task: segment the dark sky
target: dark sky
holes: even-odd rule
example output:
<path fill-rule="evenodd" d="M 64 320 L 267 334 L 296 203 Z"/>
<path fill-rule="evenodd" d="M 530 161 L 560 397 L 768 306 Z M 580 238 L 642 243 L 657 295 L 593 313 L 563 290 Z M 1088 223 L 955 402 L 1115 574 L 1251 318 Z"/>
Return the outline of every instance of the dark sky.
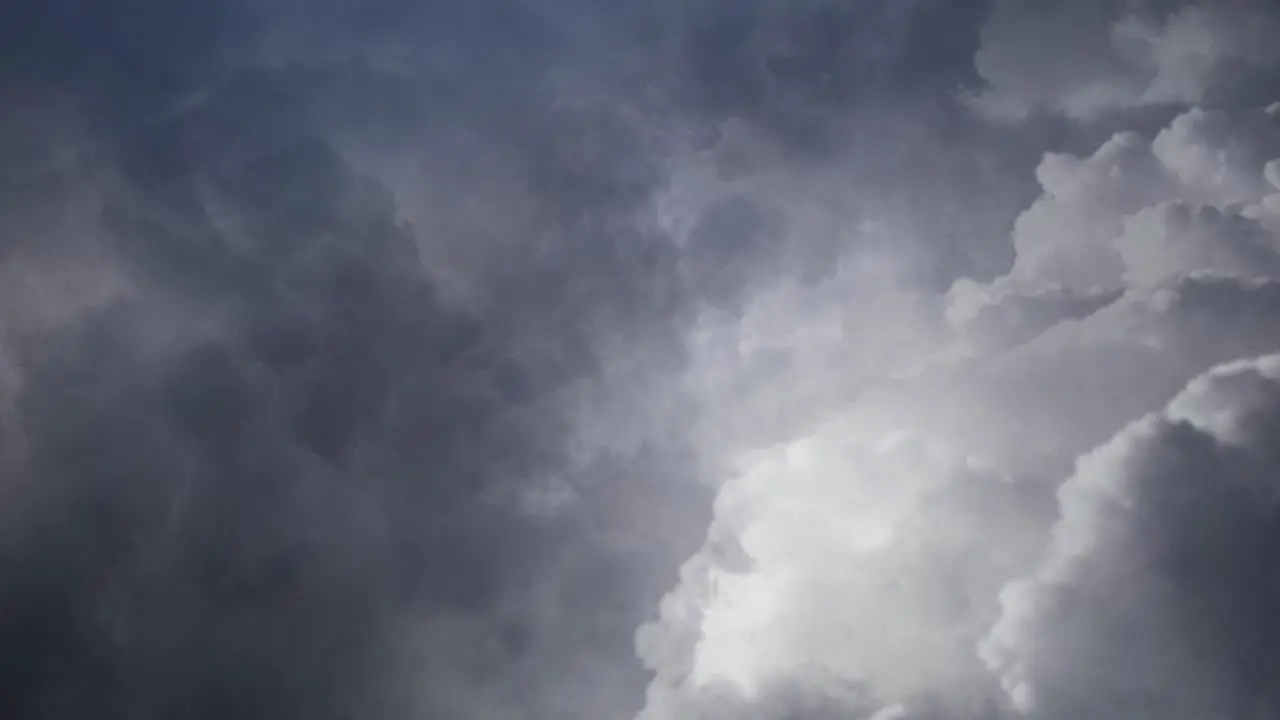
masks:
<path fill-rule="evenodd" d="M 16 0 L 0 11 L 0 717 L 26 719 L 918 720 L 1272 718 L 1280 711 L 1275 450 L 1280 430 L 1280 349 L 1280 137 L 1278 13 L 1265 1 L 763 0 L 321 0 L 317 2 Z"/>

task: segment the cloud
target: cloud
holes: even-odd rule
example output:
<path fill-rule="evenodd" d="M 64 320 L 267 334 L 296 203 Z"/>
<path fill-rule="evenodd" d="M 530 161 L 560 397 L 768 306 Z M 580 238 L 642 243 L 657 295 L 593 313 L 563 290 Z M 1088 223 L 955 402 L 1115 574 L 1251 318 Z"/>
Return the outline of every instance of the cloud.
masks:
<path fill-rule="evenodd" d="M 1265 177 L 1265 163 L 1279 151 L 1276 116 L 1269 110 L 1227 112 L 1192 109 L 1176 116 L 1154 136 L 1131 132 L 1118 132 L 1088 156 L 1060 153 L 1046 153 L 1036 172 L 1043 194 L 1015 221 L 1013 236 L 1017 257 L 1006 281 L 1012 287 L 1052 284 L 1085 293 L 1122 287 L 1126 271 L 1150 280 L 1192 270 L 1232 269 L 1219 265 L 1231 251 L 1218 245 L 1232 245 L 1238 253 L 1250 254 L 1246 246 L 1258 244 L 1262 253 L 1274 252 L 1259 232 L 1245 229 L 1271 215 L 1263 200 L 1273 192 Z M 1156 258 L 1142 251 L 1145 224 L 1176 223 L 1180 229 L 1167 239 L 1159 232 L 1147 242 L 1157 243 L 1172 256 Z M 1136 267 L 1144 263 L 1183 265 L 1165 269 Z M 1253 262 L 1259 258 L 1240 258 L 1238 262 Z M 1203 254 L 1211 252 L 1220 256 L 1212 259 Z M 1226 216 L 1242 216 L 1231 222 Z"/>
<path fill-rule="evenodd" d="M 1275 114 L 1245 103 L 1270 52 L 1237 31 L 1268 28 L 1272 17 L 1176 5 L 1120 26 L 1150 51 L 1073 65 L 1049 84 L 1000 29 L 1047 19 L 989 3 L 664 3 L 408 2 L 232 3 L 199 10 L 138 0 L 109 12 L 78 1 L 0 9 L 0 421 L 0 704 L 6 717 L 291 717 L 680 718 L 1009 719 L 1016 709 L 977 648 L 1001 617 L 1000 587 L 1040 566 L 1059 510 L 1053 494 L 1075 459 L 1218 363 L 1275 351 L 1277 194 Z M 1031 113 L 1022 124 L 995 124 L 956 97 L 986 80 L 989 101 L 1098 117 L 1091 125 Z M 1066 38 L 1093 39 L 1124 13 L 1110 5 L 1059 12 Z M 1142 114 L 1135 107 L 1117 93 L 1142 85 Z M 1205 109 L 1148 107 L 1196 98 Z"/>
<path fill-rule="evenodd" d="M 971 650 L 993 615 L 994 586 L 1035 547 L 1034 519 L 1040 514 L 1035 493 L 1022 491 L 970 458 L 957 457 L 908 435 L 871 445 L 859 440 L 853 428 L 837 424 L 805 439 L 744 460 L 744 471 L 721 488 L 707 546 L 684 569 L 686 585 L 664 601 L 661 618 L 638 635 L 642 655 L 659 671 L 645 719 L 683 716 L 664 698 L 700 697 L 720 684 L 749 699 L 752 707 L 770 708 L 775 687 L 839 703 L 846 716 L 870 717 L 886 698 L 902 698 L 913 703 L 936 696 L 961 716 L 976 716 L 985 709 L 984 675 Z M 667 659 L 673 652 L 686 659 L 675 665 Z M 776 711 L 761 710 L 761 717 L 776 717 Z"/>
<path fill-rule="evenodd" d="M 1256 220 L 1209 206 L 1196 206 L 1179 202 L 1167 202 L 1138 212 L 1126 220 L 1124 233 L 1116 240 L 1130 284 L 1151 285 L 1163 279 L 1198 271 L 1245 278 L 1276 278 L 1280 263 L 1275 237 Z"/>
<path fill-rule="evenodd" d="M 1232 86 L 1222 80 L 1235 72 L 1256 78 L 1277 61 L 1276 51 L 1266 38 L 1275 31 L 1280 19 L 1267 4 L 1251 2 L 1206 3 L 1185 1 L 1167 3 L 1096 0 L 1039 6 L 1013 0 L 997 1 L 983 29 L 975 66 L 988 86 L 975 97 L 978 108 L 998 116 L 1023 117 L 1041 110 L 1089 120 L 1110 111 L 1168 104 L 1195 104 L 1215 99 Z"/>
<path fill-rule="evenodd" d="M 1270 357 L 1224 365 L 1195 380 L 1162 412 L 1140 420 L 1079 461 L 1076 472 L 1058 491 L 1063 515 L 1054 528 L 1050 548 L 1034 571 L 1002 591 L 1003 615 L 983 645 L 983 652 L 1020 708 L 1038 718 L 1095 717 L 1262 717 L 1274 712 L 1277 691 L 1269 648 L 1274 629 L 1264 608 L 1274 605 L 1275 584 L 1261 568 L 1275 545 L 1274 448 L 1280 410 L 1280 358 Z"/>
<path fill-rule="evenodd" d="M 1194 378 L 1222 363 L 1277 351 L 1277 245 L 1267 161 L 1275 118 L 1269 110 L 1190 111 L 1171 118 L 1162 130 L 1116 133 L 1091 154 L 1047 153 L 1035 173 L 1043 194 L 1013 223 L 1011 239 L 1017 254 L 1008 273 L 987 282 L 960 280 L 944 295 L 922 294 L 914 316 L 884 287 L 870 291 L 880 302 L 861 325 L 843 282 L 874 287 L 853 262 L 814 284 L 830 294 L 781 285 L 758 295 L 719 341 L 701 346 L 712 366 L 733 378 L 730 362 L 805 363 L 806 375 L 781 370 L 750 376 L 760 406 L 791 420 L 767 424 L 742 393 L 712 396 L 731 418 L 719 426 L 757 428 L 734 436 L 740 450 L 726 466 L 707 540 L 637 640 L 640 655 L 656 673 L 643 719 L 685 717 L 702 704 L 746 703 L 739 714 L 786 717 L 773 703 L 779 687 L 813 698 L 841 697 L 846 717 L 935 707 L 943 717 L 1039 717 L 1022 698 L 1023 675 L 1040 672 L 1056 706 L 1043 717 L 1103 716 L 1106 687 L 1125 693 L 1122 667 L 1175 652 L 1185 620 L 1152 617 L 1143 654 L 1109 665 L 1071 656 L 1076 625 L 1062 627 L 1062 652 L 1039 645 L 1034 631 L 1023 631 L 1002 587 L 1019 577 L 1037 577 L 1043 547 L 1054 558 L 1072 508 L 1056 523 L 1055 492 L 1080 457 L 1146 414 L 1157 413 Z M 1189 680 L 1166 700 L 1171 713 L 1182 702 L 1249 703 L 1264 690 L 1234 683 L 1242 635 L 1205 625 L 1206 642 L 1220 644 L 1222 656 L 1188 654 Z M 909 339 L 902 354 L 859 365 L 862 348 L 892 346 L 878 333 L 893 331 Z M 1126 567 L 1107 576 L 1106 593 L 1146 593 L 1140 577 L 1129 585 Z M 1092 600 L 1064 593 L 1053 611 L 1076 620 Z M 1017 634 L 1015 660 L 991 660 L 1006 632 Z M 1141 698 L 1116 704 L 1115 717 L 1143 715 Z M 1099 644 L 1120 633 L 1126 619 L 1097 632 Z M 790 321 L 764 322 L 770 306 Z M 845 318 L 836 334 L 825 310 Z M 1188 477 L 1212 477 L 1216 471 L 1198 466 Z M 1176 683 L 1178 675 L 1160 674 L 1151 681 Z"/>
<path fill-rule="evenodd" d="M 652 275 L 635 275 L 629 259 L 609 252 L 560 270 L 553 260 L 526 269 L 489 304 L 463 309 L 442 299 L 421 264 L 413 228 L 399 221 L 393 196 L 375 180 L 355 172 L 329 141 L 304 135 L 290 84 L 270 76 L 244 79 L 133 137 L 118 138 L 108 156 L 84 159 L 6 188 L 11 228 L 3 271 L 22 281 L 5 285 L 5 581 L 0 589 L 4 620 L 7 715 L 70 717 L 102 709 L 124 718 L 209 713 L 250 717 L 383 716 L 482 711 L 492 717 L 602 716 L 639 701 L 643 678 L 630 650 L 630 634 L 662 590 L 652 582 L 693 549 L 705 497 L 678 442 L 655 448 L 600 429 L 627 404 L 628 381 L 640 371 L 608 360 L 624 352 L 601 329 L 634 328 L 648 340 L 671 330 L 662 308 L 643 305 Z M 615 178 L 549 154 L 543 177 L 609 190 Z M 620 292 L 584 305 L 592 263 Z M 561 197 L 553 229 L 587 235 Z M 245 102 L 245 93 L 285 94 L 274 114 Z M 670 342 L 649 344 L 645 373 L 663 367 Z M 458 659 L 468 647 L 482 648 L 475 663 Z M 545 503 L 554 488 L 567 488 L 563 499 Z M 668 528 L 640 521 L 667 517 Z"/>
<path fill-rule="evenodd" d="M 49 318 L 5 346 L 22 373 L 14 404 L 24 450 L 7 482 L 14 500 L 6 543 L 5 620 L 6 712 L 16 717 L 106 712 L 122 717 L 156 717 L 188 712 L 267 717 L 365 712 L 367 672 L 385 664 L 384 645 L 403 603 L 394 566 L 413 555 L 377 497 L 412 490 L 377 477 L 366 456 L 395 455 L 394 432 L 369 448 L 369 438 L 387 416 L 396 379 L 417 352 L 448 341 L 448 319 L 424 300 L 398 253 L 413 248 L 379 203 L 323 144 L 302 142 L 198 188 L 196 178 L 164 165 L 129 172 L 110 183 L 92 227 L 101 270 L 127 278 L 128 294 L 96 298 L 89 308 Z M 452 586 L 437 584 L 433 602 L 465 602 L 478 576 L 453 574 Z M 224 235 L 198 200 L 200 189 L 218 198 L 223 217 L 245 229 Z M 466 375 L 454 372 L 448 394 L 434 393 L 439 405 L 465 406 Z M 444 489 L 425 483 L 400 502 L 424 502 Z M 123 164 L 145 159 L 145 148 L 129 148 Z M 88 262 L 92 257 L 79 251 L 63 261 Z M 329 242 L 309 242 L 323 227 Z M 466 553 L 460 535 L 454 552 Z"/>
<path fill-rule="evenodd" d="M 1015 221 L 1012 239 L 1018 254 L 1009 273 L 987 284 L 959 281 L 949 293 L 947 315 L 970 356 L 970 370 L 926 385 L 918 404 L 936 407 L 938 395 L 959 395 L 955 406 L 967 409 L 947 423 L 945 432 L 1004 447 L 999 454 L 1071 454 L 1100 441 L 1136 415 L 1151 412 L 1199 372 L 1215 364 L 1268 351 L 1276 340 L 1269 327 L 1278 239 L 1262 178 L 1268 136 L 1275 131 L 1275 117 L 1265 111 L 1219 113 L 1213 122 L 1224 130 L 1211 134 L 1185 132 L 1203 122 L 1205 114 L 1194 109 L 1176 117 L 1151 140 L 1132 132 L 1115 135 L 1088 157 L 1047 154 L 1037 172 L 1044 193 Z M 1178 171 L 1177 158 L 1212 158 L 1214 183 L 1199 183 L 1204 174 Z M 992 400 L 997 404 L 979 423 L 966 418 Z M 1232 152 L 1239 147 L 1257 148 L 1259 152 Z"/>

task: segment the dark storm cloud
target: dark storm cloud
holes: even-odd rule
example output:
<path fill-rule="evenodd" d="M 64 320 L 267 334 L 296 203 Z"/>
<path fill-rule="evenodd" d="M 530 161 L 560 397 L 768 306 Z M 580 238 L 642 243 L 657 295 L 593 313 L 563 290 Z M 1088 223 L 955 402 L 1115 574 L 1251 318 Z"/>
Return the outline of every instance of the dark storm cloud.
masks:
<path fill-rule="evenodd" d="M 555 146 L 527 149 L 528 163 L 550 186 L 542 242 L 563 241 L 497 270 L 499 297 L 476 314 L 442 307 L 425 275 L 410 228 L 398 223 L 391 193 L 353 172 L 327 143 L 263 126 L 243 131 L 251 79 L 191 110 L 122 141 L 109 165 L 79 165 L 61 172 L 100 189 L 87 244 L 104 256 L 96 271 L 121 278 L 121 299 L 37 323 L 5 346 L 21 374 L 13 400 L 22 456 L 8 484 L 21 502 L 12 521 L 14 563 L 2 601 L 28 641 L 12 643 L 6 662 L 26 668 L 7 692 L 13 715 L 75 716 L 83 708 L 120 703 L 123 718 L 226 713 L 250 717 L 327 716 L 401 717 L 425 711 L 593 717 L 637 704 L 642 678 L 632 659 L 631 631 L 657 599 L 661 581 L 699 532 L 701 498 L 680 445 L 594 460 L 588 468 L 570 468 L 565 412 L 554 393 L 601 371 L 596 332 L 661 334 L 670 310 L 646 296 L 647 268 L 662 271 L 633 233 L 614 251 L 583 243 L 614 238 L 592 230 L 556 192 L 597 193 L 588 208 L 607 214 L 634 193 L 625 178 L 593 177 Z M 567 507 L 529 511 L 562 485 L 570 488 Z M 452 658 L 480 644 L 494 649 L 478 667 Z M 436 636 L 461 617 L 461 634 Z M 40 298 L 16 296 L 19 310 Z"/>
<path fill-rule="evenodd" d="M 0 473 L 0 713 L 15 718 L 319 717 L 610 720 L 640 713 L 654 671 L 646 718 L 981 719 L 1010 717 L 995 676 L 972 647 L 997 618 L 995 587 L 1039 560 L 1051 493 L 980 465 L 1042 450 L 1059 466 L 1226 355 L 1271 350 L 1267 215 L 1270 140 L 1215 113 L 1181 116 L 1154 145 L 1123 137 L 1090 156 L 1116 124 L 1166 125 L 1170 111 L 1118 104 L 1131 115 L 1079 125 L 1060 117 L 998 127 L 958 98 L 997 98 L 1019 107 L 1073 114 L 1096 80 L 1084 63 L 1049 90 L 1008 27 L 1042 21 L 998 2 L 566 2 L 429 0 L 98 4 L 72 1 L 8 3 L 0 14 L 0 304 Z M 818 651 L 750 693 L 717 681 L 655 697 L 691 674 L 703 627 L 678 616 L 667 656 L 636 659 L 633 637 L 675 583 L 708 588 L 707 569 L 738 575 L 792 568 L 799 598 L 773 627 L 778 664 Z M 847 493 L 851 450 L 815 451 L 836 469 L 818 478 L 796 465 L 733 527 L 712 518 L 711 497 L 738 447 L 785 445 L 845 404 L 863 370 L 888 357 L 914 368 L 858 405 L 890 423 L 922 407 L 921 429 L 954 423 L 965 450 L 876 436 L 863 449 L 879 482 L 865 497 Z M 830 509 L 764 552 L 745 532 L 781 507 Z M 953 333 L 981 353 L 917 383 L 911 372 Z M 731 358 L 706 353 L 702 334 L 718 321 L 730 327 Z M 875 551 L 847 563 L 850 524 Z M 1202 71 L 1161 89 L 1188 100 Z M 1266 54 L 1252 44 L 1210 72 Z M 1203 268 L 1254 278 L 1183 278 Z M 679 587 L 665 606 L 705 597 Z M 886 258 L 887 270 L 860 271 L 864 258 Z M 1090 38 L 1105 20 L 1069 32 Z M 975 281 L 943 298 L 957 276 Z"/>
<path fill-rule="evenodd" d="M 822 125 L 838 127 L 843 116 L 868 110 L 860 106 L 883 102 L 895 96 L 926 95 L 940 87 L 951 89 L 973 80 L 971 61 L 977 36 L 970 32 L 985 16 L 985 3 L 914 2 L 897 4 L 866 2 L 812 2 L 786 3 L 758 0 L 744 3 L 710 2 L 694 5 L 688 29 L 680 36 L 679 60 L 687 70 L 679 76 L 680 96 L 688 105 L 719 119 L 740 117 L 768 124 L 779 132 L 795 131 L 792 141 L 814 143 L 826 138 Z"/>
<path fill-rule="evenodd" d="M 394 223 L 387 196 L 351 174 L 324 144 L 302 140 L 221 177 L 194 177 L 166 152 L 156 166 L 143 147 L 126 149 L 102 210 L 102 233 L 134 296 L 17 341 L 10 349 L 24 371 L 16 401 L 25 457 L 12 483 L 24 512 L 8 520 L 14 535 L 3 601 L 17 641 L 6 646 L 6 700 L 10 716 L 71 717 L 93 711 L 119 717 L 376 715 L 364 694 L 385 664 L 396 617 L 414 607 L 478 606 L 489 597 L 494 562 L 502 560 L 483 546 L 501 535 L 484 520 L 475 478 L 493 468 L 466 457 L 497 444 L 532 468 L 539 460 L 514 442 L 489 439 L 498 405 L 473 401 L 503 378 L 502 359 L 464 358 L 470 341 L 466 324 L 437 310 L 416 268 L 412 239 Z M 197 179 L 220 201 L 221 218 L 239 229 L 219 229 L 198 196 Z M 415 418 L 397 409 L 407 397 L 421 414 Z"/>
<path fill-rule="evenodd" d="M 990 275 L 1008 261 L 1007 249 L 986 239 L 998 237 L 1029 197 L 1009 192 L 1034 164 L 1047 137 L 1069 143 L 1073 131 L 1050 125 L 993 131 L 954 99 L 960 92 L 981 85 L 972 61 L 989 2 L 917 2 L 904 3 L 811 1 L 797 3 L 763 1 L 696 3 L 673 51 L 670 100 L 684 118 L 702 119 L 712 134 L 705 142 L 717 143 L 724 177 L 768 175 L 770 171 L 838 168 L 838 182 L 848 186 L 839 196 L 838 222 L 851 226 L 868 217 L 896 222 L 895 252 L 910 257 L 920 284 L 946 286 L 956 274 Z M 750 160 L 752 146 L 775 146 L 773 160 Z M 795 189 L 782 189 L 769 202 L 789 201 Z M 740 135 L 735 147 L 730 131 Z"/>
<path fill-rule="evenodd" d="M 513 91 L 507 94 L 533 114 L 484 130 L 508 141 L 532 187 L 544 187 L 529 247 L 496 271 L 498 299 L 474 311 L 442 308 L 390 192 L 354 172 L 329 142 L 312 136 L 376 119 L 369 133 L 466 111 L 398 101 L 408 84 L 396 75 L 358 67 L 254 67 L 233 55 L 265 35 L 253 13 L 194 18 L 191 31 L 165 19 L 182 8 L 136 7 L 114 14 L 75 4 L 23 10 L 31 41 L 6 45 L 6 104 L 34 118 L 23 128 L 53 151 L 28 163 L 7 189 L 6 263 L 31 281 L 6 293 L 7 309 L 28 320 L 8 326 L 5 350 L 15 381 L 6 384 L 6 529 L 3 603 L 7 717 L 403 717 L 420 715 L 601 717 L 638 705 L 642 676 L 632 657 L 630 634 L 662 589 L 654 585 L 684 552 L 679 534 L 698 532 L 698 495 L 679 447 L 606 461 L 576 472 L 618 480 L 577 482 L 568 508 L 546 517 L 528 513 L 518 499 L 548 494 L 547 477 L 569 472 L 558 387 L 599 373 L 594 331 L 642 331 L 672 315 L 644 289 L 664 271 L 660 245 L 626 229 L 651 180 L 631 179 L 629 140 L 584 119 L 577 127 Z M 86 277 L 112 279 L 107 290 L 51 315 L 40 293 L 81 263 Z M 485 20 L 459 7 L 444 28 L 489 34 Z M 55 223 L 53 215 L 83 206 L 83 223 Z M 39 121 L 56 110 L 73 119 L 64 128 Z M 629 520 L 632 511 L 666 519 L 670 526 Z M 417 26 L 451 17 L 445 9 L 417 17 Z M 25 102 L 35 92 L 54 99 L 49 110 Z M 465 659 L 477 646 L 492 647 L 483 663 Z M 497 73 L 470 70 L 473 83 Z"/>

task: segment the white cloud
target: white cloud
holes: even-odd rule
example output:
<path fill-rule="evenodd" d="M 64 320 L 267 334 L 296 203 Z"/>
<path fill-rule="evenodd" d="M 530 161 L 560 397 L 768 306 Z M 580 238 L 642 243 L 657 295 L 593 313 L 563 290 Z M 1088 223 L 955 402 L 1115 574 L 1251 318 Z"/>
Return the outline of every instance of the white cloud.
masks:
<path fill-rule="evenodd" d="M 994 717 L 1006 688 L 1016 702 L 1029 702 L 1017 668 L 992 674 L 977 650 L 994 623 L 1017 625 L 1017 612 L 1000 608 L 998 588 L 1031 572 L 1044 544 L 1058 547 L 1053 492 L 1078 457 L 1146 414 L 1158 411 L 1194 377 L 1221 363 L 1280 350 L 1280 282 L 1273 192 L 1258 153 L 1267 148 L 1273 114 L 1188 111 L 1155 136 L 1121 132 L 1088 156 L 1049 154 L 1036 172 L 1044 194 L 1018 219 L 1011 238 L 1018 255 L 1009 273 L 989 283 L 961 280 L 944 297 L 922 298 L 914 316 L 900 304 L 852 303 L 845 270 L 819 289 L 778 286 L 747 301 L 744 313 L 719 325 L 719 345 L 700 338 L 694 353 L 722 383 L 705 395 L 712 427 L 769 427 L 769 431 L 722 433 L 713 445 L 721 451 L 773 438 L 763 449 L 738 453 L 721 490 L 707 545 L 687 564 L 657 619 L 639 631 L 640 655 L 656 674 L 644 720 L 698 717 L 689 706 L 739 707 L 737 717 L 781 717 L 772 704 L 780 686 L 821 698 L 849 685 L 865 690 L 845 716 L 868 717 L 901 703 L 910 718 L 924 699 L 937 703 L 942 717 Z M 1177 622 L 1154 613 L 1146 630 L 1153 654 L 1177 643 Z M 919 341 L 872 364 L 853 363 L 863 347 L 887 347 L 894 332 Z M 743 371 L 764 356 L 790 358 L 762 377 Z M 1187 684 L 1187 697 L 1198 701 L 1238 692 Z M 1085 677 L 1062 677 L 1059 693 L 1090 692 Z M 805 421 L 769 422 L 790 402 Z M 869 295 L 891 299 L 895 294 L 876 286 Z M 1056 659 L 1036 657 L 1050 675 Z M 751 403 L 734 387 L 757 390 Z"/>
<path fill-rule="evenodd" d="M 1270 112 L 1223 113 L 1192 109 L 1178 116 L 1152 139 L 1133 132 L 1116 134 L 1089 157 L 1047 153 L 1036 171 L 1043 195 L 1016 220 L 1012 239 L 1018 256 L 998 295 L 1009 296 L 1009 288 L 1038 293 L 1048 284 L 1086 293 L 1125 286 L 1127 273 L 1145 283 L 1180 271 L 1239 269 L 1241 263 L 1270 262 L 1264 258 L 1278 247 L 1274 226 L 1266 224 L 1276 211 L 1266 203 L 1276 189 L 1267 180 L 1267 162 L 1280 154 L 1280 117 Z M 1268 274 L 1261 265 L 1247 274 Z"/>
<path fill-rule="evenodd" d="M 1183 196 L 1189 200 L 1210 203 L 1254 203 L 1275 189 L 1265 181 L 1265 165 L 1280 155 L 1280 114 L 1273 109 L 1238 112 L 1193 108 L 1174 119 L 1152 142 L 1151 152 L 1181 184 Z"/>
<path fill-rule="evenodd" d="M 840 681 L 866 685 L 872 697 L 909 699 L 940 693 L 954 707 L 979 707 L 984 696 L 984 674 L 971 649 L 993 616 L 995 586 L 1028 559 L 1034 547 L 1034 499 L 975 460 L 903 433 L 869 443 L 857 428 L 837 422 L 808 438 L 743 458 L 742 471 L 722 488 L 708 545 L 684 569 L 684 583 L 665 600 L 661 619 L 640 631 L 642 654 L 659 672 L 655 697 L 697 696 L 722 683 L 750 701 L 781 685 L 816 685 L 815 694 L 831 694 Z M 742 549 L 738 563 L 723 562 L 725 544 Z M 645 718 L 681 717 L 660 703 Z M 663 655 L 675 650 L 680 660 Z"/>
<path fill-rule="evenodd" d="M 1012 237 L 1017 256 L 1011 277 L 1038 286 L 1048 283 L 1083 290 L 1118 287 L 1123 265 L 1111 242 L 1123 229 L 1123 217 L 1171 194 L 1167 174 L 1151 154 L 1149 141 L 1134 132 L 1115 135 L 1088 158 L 1052 153 L 1045 156 L 1036 172 L 1044 194 L 1017 219 Z"/>

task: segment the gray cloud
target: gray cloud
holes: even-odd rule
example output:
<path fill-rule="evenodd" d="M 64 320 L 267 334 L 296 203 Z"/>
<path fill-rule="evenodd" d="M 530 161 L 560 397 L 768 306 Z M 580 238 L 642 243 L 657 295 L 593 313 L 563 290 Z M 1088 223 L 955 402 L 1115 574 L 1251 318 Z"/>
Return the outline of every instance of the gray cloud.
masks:
<path fill-rule="evenodd" d="M 1117 133 L 1091 153 L 1046 153 L 1035 174 L 1043 192 L 1011 226 L 1015 258 L 1007 273 L 988 282 L 960 279 L 944 297 L 927 294 L 916 304 L 885 302 L 903 287 L 897 279 L 871 292 L 879 299 L 865 324 L 851 321 L 854 294 L 840 282 L 858 276 L 853 262 L 822 283 L 830 295 L 790 286 L 757 295 L 742 317 L 706 335 L 702 349 L 712 366 L 789 358 L 790 368 L 750 378 L 751 395 L 715 396 L 737 425 L 768 427 L 765 440 L 745 433 L 726 468 L 706 546 L 685 565 L 680 583 L 637 637 L 639 652 L 657 673 L 643 718 L 683 718 L 702 702 L 721 708 L 726 686 L 768 717 L 787 716 L 772 705 L 775 686 L 825 698 L 847 685 L 861 690 L 841 711 L 850 717 L 892 716 L 933 701 L 944 717 L 1161 716 L 1161 710 L 1211 708 L 1227 717 L 1252 717 L 1267 690 L 1251 679 L 1259 666 L 1237 632 L 1209 620 L 1202 639 L 1222 653 L 1166 668 L 1157 660 L 1188 644 L 1185 616 L 1140 625 L 1141 602 L 1130 605 L 1145 644 L 1107 666 L 1108 643 L 1127 620 L 1098 631 L 1097 649 L 1076 648 L 1077 622 L 1108 595 L 1146 592 L 1129 564 L 1090 584 L 1096 602 L 1048 582 L 1024 593 L 1054 595 L 1055 609 L 1043 611 L 1046 633 L 1062 628 L 1060 646 L 1042 646 L 1035 630 L 1025 630 L 1005 584 L 1052 565 L 1072 508 L 1055 525 L 1055 493 L 1078 459 L 1148 413 L 1157 412 L 1192 379 L 1221 363 L 1276 351 L 1274 186 L 1267 177 L 1275 110 L 1251 107 L 1228 111 L 1184 110 L 1157 129 Z M 763 422 L 756 407 L 784 408 L 807 397 L 788 430 Z M 902 355 L 858 352 L 862 344 L 882 348 L 889 329 L 909 339 Z M 1038 710 L 1023 696 L 1022 685 L 1042 686 L 1049 697 Z M 1268 540 L 1241 540 L 1260 557 Z M 1164 599 L 1181 603 L 1183 588 L 1171 588 Z M 1135 673 L 1144 673 L 1140 691 L 1126 685 Z M 1100 547 L 1097 563 L 1110 563 L 1115 555 Z M 806 394 L 815 385 L 832 401 Z M 802 377 L 798 366 L 827 380 Z"/>
<path fill-rule="evenodd" d="M 644 673 L 632 655 L 631 636 L 703 529 L 707 491 L 692 476 L 699 462 L 680 435 L 691 416 L 672 377 L 682 364 L 682 330 L 716 268 L 714 258 L 683 264 L 677 247 L 646 217 L 647 203 L 663 182 L 665 148 L 645 138 L 653 118 L 634 119 L 601 100 L 556 89 L 579 22 L 515 2 L 481 13 L 449 3 L 270 10 L 254 5 L 221 6 L 198 17 L 143 2 L 116 14 L 74 3 L 9 10 L 5 64 L 5 106 L 16 108 L 5 190 L 6 413 L 6 496 L 14 498 L 4 554 L 9 716 L 71 717 L 91 711 L 133 718 L 185 715 L 622 717 L 640 702 Z M 767 264 L 736 278 L 739 294 Z"/>
<path fill-rule="evenodd" d="M 1269 617 L 1276 583 L 1263 566 L 1275 543 L 1274 478 L 1277 382 L 1275 357 L 1223 366 L 1196 380 L 1161 413 L 1144 418 L 1080 461 L 1075 474 L 1059 490 L 1063 516 L 1054 529 L 1051 548 L 1032 574 L 1003 591 L 1004 614 L 982 648 L 1020 708 L 1036 717 L 1265 717 L 1274 713 L 1277 694 Z"/>
<path fill-rule="evenodd" d="M 651 449 L 627 444 L 613 457 L 598 443 L 576 452 L 571 435 L 583 383 L 605 384 L 602 322 L 658 338 L 671 332 L 671 310 L 644 305 L 650 276 L 630 272 L 654 259 L 605 252 L 560 269 L 568 247 L 495 281 L 502 294 L 479 308 L 448 307 L 420 262 L 416 229 L 400 222 L 393 194 L 354 171 L 328 141 L 307 135 L 327 121 L 308 104 L 319 90 L 342 91 L 344 82 L 302 71 L 251 71 L 171 114 L 151 116 L 143 133 L 127 133 L 71 162 L 21 179 L 10 189 L 5 271 L 24 281 L 6 285 L 6 498 L 12 498 L 5 549 L 6 711 L 14 717 L 70 717 L 92 712 L 132 718 L 185 715 L 402 717 L 439 713 L 600 717 L 637 702 L 643 678 L 631 655 L 630 634 L 661 591 L 645 587 L 691 549 L 702 495 L 678 442 Z M 625 226 L 635 190 L 619 167 L 594 171 L 568 156 L 567 139 L 550 130 L 517 147 L 548 187 L 545 236 L 568 244 L 590 239 L 591 226 L 568 204 L 573 193 L 599 194 L 585 205 Z M 612 272 L 616 293 L 585 304 L 583 292 Z M 666 517 L 668 528 L 640 522 L 640 517 Z M 633 280 L 638 294 L 623 298 L 622 283 Z M 556 488 L 569 488 L 566 498 L 547 505 Z M 672 351 L 649 344 L 657 359 Z"/>
<path fill-rule="evenodd" d="M 1054 565 L 1059 486 L 1075 460 L 1221 362 L 1276 351 L 1276 111 L 1258 99 L 1271 51 L 1249 39 L 1274 20 L 1264 7 L 1110 6 L 1030 13 L 1003 2 L 492 3 L 227 3 L 200 9 L 138 0 L 110 11 L 79 2 L 23 3 L 0 10 L 0 500 L 0 707 L 8 717 L 163 717 L 806 718 L 1002 720 L 1019 716 L 1008 678 L 1031 667 L 1047 707 L 1070 708 L 1090 689 L 1070 651 L 1046 658 L 1012 632 L 999 588 Z M 1156 627 L 1147 646 L 1214 650 L 1194 698 L 1241 708 L 1261 695 L 1266 662 L 1247 654 L 1225 615 L 1209 614 L 1193 639 Z M 1195 526 L 1153 499 L 1151 531 Z M 1128 547 L 1104 542 L 1090 556 L 1104 569 Z M 1027 119 L 995 124 L 969 102 L 976 90 L 980 106 Z M 1047 612 L 1036 619 L 1055 632 L 1069 620 Z M 1140 568 L 1135 594 L 1164 570 Z"/>
<path fill-rule="evenodd" d="M 982 31 L 982 42 L 974 63 L 989 86 L 975 97 L 979 107 L 996 115 L 1020 117 L 1041 110 L 1090 119 L 1110 111 L 1151 105 L 1220 102 L 1236 94 L 1250 95 L 1253 91 L 1234 80 L 1232 75 L 1247 74 L 1253 82 L 1268 76 L 1278 58 L 1269 38 L 1280 19 L 1269 4 L 1251 1 L 1206 3 L 1180 0 L 1169 2 L 1129 2 L 1105 0 L 1037 6 L 1012 0 L 997 1 Z"/>

